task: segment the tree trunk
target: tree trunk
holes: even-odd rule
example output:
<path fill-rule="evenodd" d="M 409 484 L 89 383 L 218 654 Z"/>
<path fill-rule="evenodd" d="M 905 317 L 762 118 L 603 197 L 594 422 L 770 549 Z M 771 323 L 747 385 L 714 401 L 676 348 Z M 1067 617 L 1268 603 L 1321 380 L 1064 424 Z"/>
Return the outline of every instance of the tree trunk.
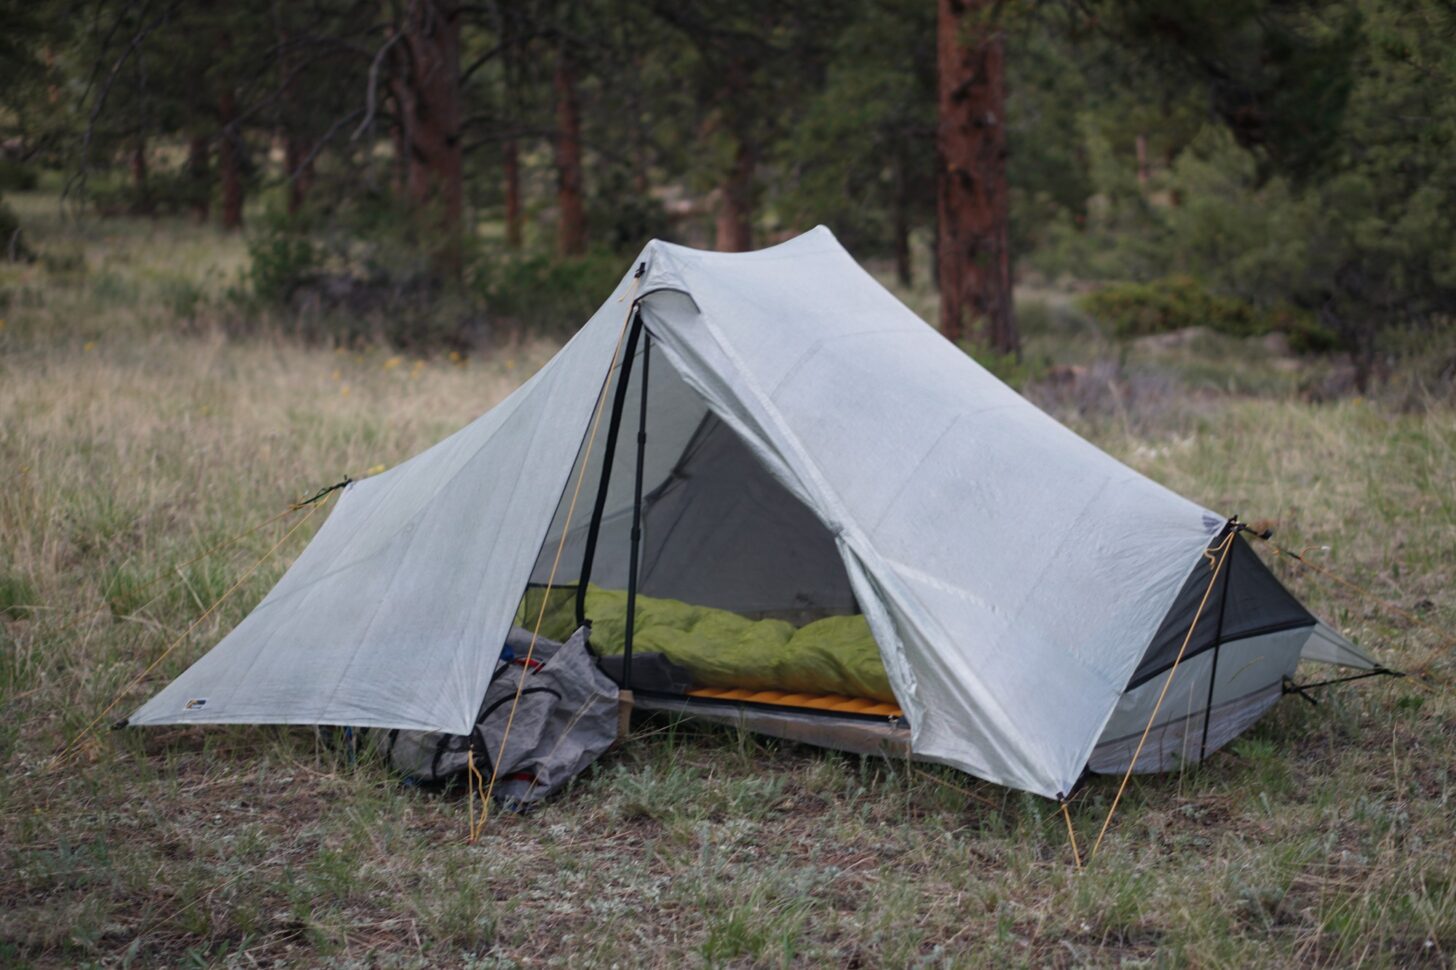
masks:
<path fill-rule="evenodd" d="M 280 93 L 285 175 L 287 182 L 287 213 L 296 216 L 302 209 L 313 180 L 313 164 L 304 131 L 307 112 L 299 97 L 295 75 L 299 67 L 299 60 L 292 51 L 297 39 L 292 30 L 279 29 L 279 71 L 282 81 Z"/>
<path fill-rule="evenodd" d="M 517 142 L 512 138 L 505 141 L 503 148 L 503 165 L 505 208 L 505 238 L 508 249 L 519 250 L 523 243 L 523 227 L 520 190 L 519 151 Z"/>
<path fill-rule="evenodd" d="M 997 0 L 939 0 L 938 29 L 938 217 L 941 332 L 954 341 L 966 336 L 967 323 L 981 326 L 981 340 L 999 353 L 1019 353 L 1019 338 L 1013 314 L 1009 235 L 1009 203 L 1006 176 L 1004 33 L 994 19 Z"/>
<path fill-rule="evenodd" d="M 221 192 L 221 225 L 226 230 L 238 229 L 242 226 L 244 193 L 237 133 L 231 127 L 236 119 L 236 105 L 234 93 L 228 85 L 224 87 L 219 97 L 218 108 L 220 127 L 218 146 L 218 161 Z"/>
<path fill-rule="evenodd" d="M 152 213 L 153 207 L 149 190 L 145 135 L 139 133 L 134 140 L 130 160 L 130 168 L 133 186 L 133 198 L 131 207 L 133 214 L 142 215 Z"/>
<path fill-rule="evenodd" d="M 649 147 L 653 142 L 653 117 L 648 111 L 644 103 L 642 84 L 645 57 L 643 47 L 634 47 L 632 60 L 629 105 L 629 114 L 632 137 L 632 182 L 634 191 L 643 199 L 648 199 L 651 189 L 651 158 Z"/>
<path fill-rule="evenodd" d="M 931 288 L 941 294 L 940 265 L 940 235 L 938 230 L 930 236 L 929 242 L 930 248 L 928 266 L 931 278 Z"/>
<path fill-rule="evenodd" d="M 738 137 L 734 160 L 721 185 L 719 207 L 716 223 L 715 249 L 724 252 L 743 252 L 752 249 L 752 198 L 757 154 L 747 138 Z"/>
<path fill-rule="evenodd" d="M 189 140 L 186 170 L 188 174 L 189 193 L 193 210 L 198 223 L 206 223 L 210 215 L 211 185 L 209 154 L 209 140 L 206 136 L 194 134 Z"/>
<path fill-rule="evenodd" d="M 910 243 L 910 193 L 908 172 L 909 162 L 903 155 L 897 155 L 895 167 L 895 189 L 893 205 L 893 243 L 897 281 L 904 287 L 909 288 L 913 283 L 913 270 Z"/>
<path fill-rule="evenodd" d="M 563 256 L 575 256 L 585 252 L 587 239 L 584 205 L 579 111 L 575 76 L 569 50 L 563 42 L 559 49 L 554 81 L 556 104 L 556 120 L 555 159 L 558 181 L 558 252 Z"/>
<path fill-rule="evenodd" d="M 400 86 L 396 85 L 396 97 L 400 105 L 400 115 L 392 129 L 391 136 L 394 151 L 391 178 L 391 190 L 396 197 L 404 198 L 407 194 L 409 181 L 409 139 L 407 135 L 408 119 L 404 110 L 405 96 L 401 93 Z"/>
<path fill-rule="evenodd" d="M 463 263 L 463 157 L 461 140 L 462 112 L 460 81 L 460 10 L 454 0 L 411 0 L 403 17 L 402 38 L 406 51 L 401 52 L 394 90 L 402 125 L 400 132 L 405 169 L 405 192 L 429 227 L 433 250 L 430 257 L 437 273 L 448 278 L 459 278 Z"/>
<path fill-rule="evenodd" d="M 314 165 L 312 160 L 308 158 L 308 148 L 301 136 L 289 132 L 285 137 L 284 150 L 286 171 L 288 180 L 287 211 L 289 215 L 297 215 L 302 209 L 314 179 Z"/>

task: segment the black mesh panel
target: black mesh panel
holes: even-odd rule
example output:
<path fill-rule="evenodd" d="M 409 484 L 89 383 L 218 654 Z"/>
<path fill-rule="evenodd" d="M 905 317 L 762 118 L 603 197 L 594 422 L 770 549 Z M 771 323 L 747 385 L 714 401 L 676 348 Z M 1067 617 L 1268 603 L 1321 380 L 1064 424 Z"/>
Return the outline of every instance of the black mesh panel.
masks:
<path fill-rule="evenodd" d="M 1186 650 L 1184 660 L 1218 644 L 1262 633 L 1315 625 L 1316 619 L 1287 591 L 1243 538 L 1237 536 Z M 1192 571 L 1127 687 L 1128 691 L 1172 667 L 1208 587 L 1211 567 L 1205 558 Z"/>

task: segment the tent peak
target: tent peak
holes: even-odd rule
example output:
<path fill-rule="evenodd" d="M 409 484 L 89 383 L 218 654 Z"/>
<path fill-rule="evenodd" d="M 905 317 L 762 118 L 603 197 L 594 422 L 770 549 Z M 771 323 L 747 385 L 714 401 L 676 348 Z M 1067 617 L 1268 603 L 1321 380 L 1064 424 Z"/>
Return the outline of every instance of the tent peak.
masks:
<path fill-rule="evenodd" d="M 789 255 L 800 249 L 812 248 L 817 249 L 824 248 L 826 243 L 842 252 L 843 250 L 836 237 L 829 228 L 821 224 L 799 234 L 758 249 L 740 252 L 727 252 L 693 247 L 656 238 L 648 241 L 639 259 L 648 259 L 659 251 L 694 259 L 709 259 L 715 261 L 735 261 L 758 258 L 768 255 Z"/>

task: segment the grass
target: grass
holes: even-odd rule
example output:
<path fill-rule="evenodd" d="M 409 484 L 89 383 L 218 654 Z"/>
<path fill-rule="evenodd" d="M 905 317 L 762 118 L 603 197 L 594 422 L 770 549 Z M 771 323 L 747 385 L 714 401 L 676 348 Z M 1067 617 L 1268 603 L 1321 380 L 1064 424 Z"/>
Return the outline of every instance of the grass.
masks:
<path fill-rule="evenodd" d="M 243 252 L 240 242 L 182 222 L 112 221 L 67 227 L 50 199 L 16 198 L 42 262 L 0 268 L 0 698 L 0 966 L 286 965 L 351 966 L 1042 966 L 1450 966 L 1456 949 L 1456 708 L 1446 685 L 1451 654 L 1426 632 L 1349 594 L 1275 564 L 1309 604 L 1396 668 L 1437 660 L 1430 684 L 1382 679 L 1327 691 L 1318 709 L 1292 700 L 1200 769 L 1134 781 L 1094 865 L 1075 872 L 1055 805 L 934 767 L 843 756 L 697 725 L 648 722 L 559 797 L 529 817 L 497 815 L 479 844 L 467 847 L 463 798 L 411 789 L 369 759 L 353 763 L 306 729 L 239 728 L 80 733 L 120 690 L 123 712 L 199 655 L 261 597 L 321 518 L 317 516 L 219 610 L 185 632 L 283 534 L 280 522 L 197 564 L 196 555 L 324 484 L 401 460 L 489 408 L 551 353 L 544 343 L 502 347 L 465 360 L 400 358 L 384 348 L 303 346 L 266 329 L 248 338 L 221 337 Z M 1110 346 L 1053 307 L 1029 336 L 1061 364 L 1085 367 L 1080 390 L 1036 382 L 1027 391 L 1113 454 L 1212 508 L 1278 519 L 1284 541 L 1445 629 L 1456 628 L 1456 410 L 1434 399 L 1347 398 L 1313 405 L 1300 392 L 1308 369 L 1237 375 L 1239 353 L 1220 346 L 1168 354 Z M 1097 779 L 1071 811 L 1085 850 L 1115 793 L 1115 779 Z M 145 685 L 125 685 L 181 636 Z M 81 756 L 57 772 L 50 755 L 75 741 Z"/>

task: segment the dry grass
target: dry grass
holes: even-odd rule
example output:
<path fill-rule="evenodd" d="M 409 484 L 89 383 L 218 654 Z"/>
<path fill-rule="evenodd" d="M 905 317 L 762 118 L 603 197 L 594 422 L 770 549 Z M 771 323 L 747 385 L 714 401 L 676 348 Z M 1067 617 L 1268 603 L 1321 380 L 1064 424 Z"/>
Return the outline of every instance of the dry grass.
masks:
<path fill-rule="evenodd" d="M 59 772 L 49 758 L 282 534 L 272 525 L 222 556 L 173 572 L 176 565 L 323 484 L 402 459 L 488 408 L 547 356 L 547 346 L 518 346 L 460 363 L 298 345 L 275 337 L 223 340 L 216 325 L 242 257 L 239 243 L 184 224 L 105 223 L 66 231 L 45 199 L 19 200 L 49 263 L 0 271 L 0 751 L 0 965 L 131 966 L 937 965 L 1450 966 L 1456 947 L 1456 866 L 1452 863 L 1456 722 L 1443 651 L 1430 686 L 1386 679 L 1329 691 L 1318 709 L 1292 701 L 1203 769 L 1135 782 L 1096 864 L 1074 872 L 1055 806 L 946 771 L 827 753 L 689 725 L 650 723 L 559 798 L 529 817 L 498 816 L 479 845 L 467 847 L 461 798 L 409 788 L 374 763 L 351 763 L 310 732 L 272 729 L 174 729 L 100 734 Z M 1287 542 L 1330 546 L 1321 560 L 1448 629 L 1456 627 L 1456 415 L 1445 405 L 1415 411 L 1351 399 L 1316 407 L 1274 384 L 1260 396 L 1204 389 L 1067 412 L 1083 433 L 1161 480 L 1215 508 L 1280 518 Z M 1439 645 L 1427 634 L 1305 576 L 1288 578 L 1311 603 L 1397 668 L 1428 658 Z M 283 561 L 270 563 L 123 701 L 130 706 L 213 643 L 279 575 Z M 1085 847 L 1110 802 L 1114 782 L 1102 779 L 1081 794 L 1072 813 Z"/>

